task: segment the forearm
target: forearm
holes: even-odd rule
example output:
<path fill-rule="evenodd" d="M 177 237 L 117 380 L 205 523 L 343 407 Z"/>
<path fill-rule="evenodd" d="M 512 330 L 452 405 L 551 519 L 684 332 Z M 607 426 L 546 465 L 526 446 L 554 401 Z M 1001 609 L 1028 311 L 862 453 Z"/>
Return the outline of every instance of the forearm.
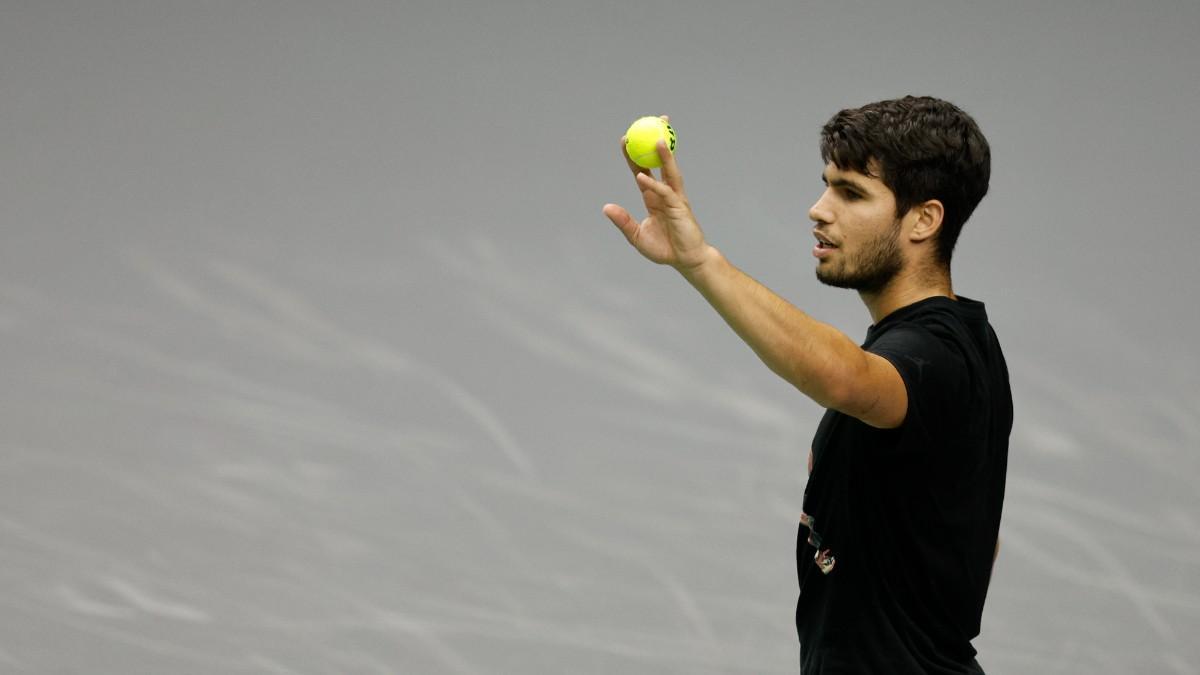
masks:
<path fill-rule="evenodd" d="M 846 384 L 866 358 L 860 347 L 835 328 L 812 318 L 734 266 L 716 249 L 711 247 L 709 258 L 692 270 L 680 270 L 683 275 L 707 300 L 735 332 L 759 357 L 768 368 L 824 407 L 838 409 L 844 398 Z"/>

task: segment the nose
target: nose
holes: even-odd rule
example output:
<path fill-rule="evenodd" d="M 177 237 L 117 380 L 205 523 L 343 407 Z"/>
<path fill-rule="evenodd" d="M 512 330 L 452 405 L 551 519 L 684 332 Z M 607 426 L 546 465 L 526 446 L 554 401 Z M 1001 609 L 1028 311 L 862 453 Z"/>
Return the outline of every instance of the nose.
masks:
<path fill-rule="evenodd" d="M 815 203 L 810 208 L 808 213 L 809 219 L 818 224 L 826 224 L 831 223 L 833 219 L 833 215 L 826 199 L 829 192 L 828 188 Z"/>

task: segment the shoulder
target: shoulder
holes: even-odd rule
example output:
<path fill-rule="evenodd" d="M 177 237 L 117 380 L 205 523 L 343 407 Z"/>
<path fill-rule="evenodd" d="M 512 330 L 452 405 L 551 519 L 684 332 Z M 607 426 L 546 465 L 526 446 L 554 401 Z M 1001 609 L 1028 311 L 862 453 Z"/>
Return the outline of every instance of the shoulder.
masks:
<path fill-rule="evenodd" d="M 893 323 L 871 341 L 866 350 L 894 362 L 903 361 L 919 368 L 932 364 L 944 367 L 963 366 L 966 360 L 963 329 L 952 316 L 925 315 Z"/>
<path fill-rule="evenodd" d="M 948 358 L 966 359 L 971 357 L 972 334 L 980 322 L 987 324 L 987 315 L 982 303 L 964 298 L 954 299 L 938 296 L 924 300 L 900 310 L 890 318 L 883 321 L 875 328 L 864 348 L 877 353 L 895 353 L 899 350 L 915 350 L 927 352 L 940 353 Z"/>
<path fill-rule="evenodd" d="M 969 395 L 974 359 L 969 335 L 963 321 L 950 312 L 933 308 L 891 323 L 871 341 L 865 350 L 889 361 L 903 380 L 909 401 L 910 414 L 914 409 L 925 414 L 947 414 L 964 404 Z"/>

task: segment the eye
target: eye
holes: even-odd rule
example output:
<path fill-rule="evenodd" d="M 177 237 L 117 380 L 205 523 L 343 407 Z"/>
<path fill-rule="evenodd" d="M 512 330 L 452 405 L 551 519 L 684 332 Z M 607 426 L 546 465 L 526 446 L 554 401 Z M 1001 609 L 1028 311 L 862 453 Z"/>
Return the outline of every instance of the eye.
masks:
<path fill-rule="evenodd" d="M 845 197 L 848 201 L 852 201 L 856 200 L 861 199 L 861 195 L 853 191 L 847 190 L 844 193 Z"/>

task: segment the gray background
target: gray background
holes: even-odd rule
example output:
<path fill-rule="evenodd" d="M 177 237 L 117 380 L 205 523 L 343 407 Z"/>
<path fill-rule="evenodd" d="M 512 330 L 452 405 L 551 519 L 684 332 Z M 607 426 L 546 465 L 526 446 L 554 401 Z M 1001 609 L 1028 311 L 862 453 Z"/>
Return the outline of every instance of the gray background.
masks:
<path fill-rule="evenodd" d="M 943 96 L 975 115 L 994 148 L 992 190 L 966 228 L 955 259 L 955 291 L 985 301 L 1008 354 L 1017 406 L 1001 552 L 977 646 L 988 673 L 1200 673 L 1200 365 L 1196 351 L 1200 87 L 1197 2 L 919 3 L 406 2 L 44 2 L 0 1 L 0 630 L 2 673 L 795 673 L 794 544 L 807 449 L 821 410 L 769 372 L 678 274 L 640 259 L 599 210 L 609 200 L 643 212 L 616 140 L 637 115 L 671 114 L 688 189 L 708 237 L 736 264 L 811 314 L 861 340 L 870 319 L 856 296 L 815 282 L 807 210 L 820 193 L 817 130 L 837 109 L 910 93 Z"/>

